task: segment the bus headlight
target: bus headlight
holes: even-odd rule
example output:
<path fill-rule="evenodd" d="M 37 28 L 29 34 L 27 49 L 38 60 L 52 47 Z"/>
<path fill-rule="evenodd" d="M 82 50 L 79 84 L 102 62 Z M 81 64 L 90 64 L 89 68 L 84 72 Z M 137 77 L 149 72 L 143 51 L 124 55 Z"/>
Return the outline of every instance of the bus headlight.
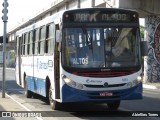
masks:
<path fill-rule="evenodd" d="M 137 78 L 137 81 L 141 81 L 142 79 L 141 75 L 140 77 L 139 75 Z"/>
<path fill-rule="evenodd" d="M 139 83 L 138 80 L 134 80 L 133 82 L 133 86 L 135 86 Z"/>
<path fill-rule="evenodd" d="M 133 82 L 133 86 L 136 86 L 138 83 L 139 85 L 139 83 L 142 79 L 141 75 L 140 77 L 139 75 Z"/>
<path fill-rule="evenodd" d="M 130 83 L 127 83 L 127 87 L 131 88 L 132 86 L 132 82 L 128 82 Z"/>
<path fill-rule="evenodd" d="M 76 82 L 72 81 L 70 78 L 64 77 L 63 78 L 64 82 L 68 85 L 72 87 L 76 87 Z"/>
<path fill-rule="evenodd" d="M 127 83 L 127 87 L 130 87 L 128 88 L 133 87 L 137 85 L 142 81 L 142 77 L 141 76 L 137 76 L 137 78 L 131 82 Z"/>
<path fill-rule="evenodd" d="M 83 84 L 76 83 L 76 82 L 69 78 L 64 75 L 62 78 L 65 83 L 70 86 L 78 89 L 83 89 Z"/>

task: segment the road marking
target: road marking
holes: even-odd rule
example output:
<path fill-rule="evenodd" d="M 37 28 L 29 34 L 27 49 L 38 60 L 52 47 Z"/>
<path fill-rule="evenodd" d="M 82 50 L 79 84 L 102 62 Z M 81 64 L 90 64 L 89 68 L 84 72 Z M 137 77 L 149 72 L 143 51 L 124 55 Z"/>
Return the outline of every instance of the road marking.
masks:
<path fill-rule="evenodd" d="M 6 93 L 7 96 L 11 99 L 18 104 L 23 108 L 28 111 L 32 111 L 31 110 L 27 108 L 27 107 L 23 105 L 19 102 L 17 101 L 12 97 Z M 34 117 L 38 120 L 44 120 L 40 117 Z"/>

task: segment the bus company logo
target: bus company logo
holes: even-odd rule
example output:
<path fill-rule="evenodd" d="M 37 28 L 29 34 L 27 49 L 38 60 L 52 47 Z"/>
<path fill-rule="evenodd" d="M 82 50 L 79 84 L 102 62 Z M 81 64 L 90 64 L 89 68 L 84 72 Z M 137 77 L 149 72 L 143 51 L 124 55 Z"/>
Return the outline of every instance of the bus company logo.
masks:
<path fill-rule="evenodd" d="M 48 62 L 43 62 L 38 59 L 37 60 L 37 68 L 40 69 L 48 69 Z"/>
<path fill-rule="evenodd" d="M 157 62 L 160 64 L 160 23 L 159 23 L 155 31 L 154 36 L 154 44 L 153 42 L 152 46 L 154 50 L 154 56 Z"/>
<path fill-rule="evenodd" d="M 102 83 L 102 81 L 100 80 L 92 80 L 88 79 L 87 78 L 86 83 Z"/>
<path fill-rule="evenodd" d="M 109 85 L 106 81 L 103 86 L 106 87 L 110 86 Z"/>

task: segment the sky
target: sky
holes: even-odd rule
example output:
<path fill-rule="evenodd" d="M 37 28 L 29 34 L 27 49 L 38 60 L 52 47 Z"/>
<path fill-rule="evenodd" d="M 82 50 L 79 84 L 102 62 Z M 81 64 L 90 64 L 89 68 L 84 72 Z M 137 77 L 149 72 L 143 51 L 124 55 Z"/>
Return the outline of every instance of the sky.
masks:
<path fill-rule="evenodd" d="M 8 4 L 9 4 L 8 8 L 8 12 L 7 16 L 8 14 L 7 30 L 8 31 L 16 27 L 17 25 L 18 27 L 18 24 L 22 23 L 23 20 L 25 20 L 30 17 L 37 14 L 40 11 L 44 8 L 50 5 L 54 0 L 8 0 Z M 3 21 L 1 18 L 0 20 L 0 29 L 1 27 L 0 31 L 0 35 L 3 35 Z M 0 0 L 0 18 L 3 16 L 3 13 L 1 12 L 3 8 L 2 4 L 4 0 Z"/>
<path fill-rule="evenodd" d="M 8 31 L 16 27 L 17 25 L 18 27 L 18 24 L 22 23 L 23 20 L 27 20 L 27 18 L 32 17 L 34 15 L 35 15 L 44 8 L 45 8 L 51 4 L 54 0 L 8 0 L 8 4 L 9 4 L 8 8 L 8 12 L 7 16 L 8 14 L 7 30 Z M 0 36 L 3 35 L 3 22 L 1 18 L 0 21 Z M 1 12 L 3 8 L 2 4 L 4 0 L 0 0 L 0 19 L 3 15 L 3 13 Z M 141 22 L 142 26 L 144 22 Z"/>

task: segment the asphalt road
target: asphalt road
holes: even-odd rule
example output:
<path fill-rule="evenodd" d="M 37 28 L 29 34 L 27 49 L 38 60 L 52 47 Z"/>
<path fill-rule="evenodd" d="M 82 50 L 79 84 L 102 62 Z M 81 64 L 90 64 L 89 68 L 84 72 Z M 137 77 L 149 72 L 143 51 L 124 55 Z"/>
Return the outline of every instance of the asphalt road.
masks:
<path fill-rule="evenodd" d="M 50 106 L 46 103 L 46 99 L 38 95 L 31 99 L 25 98 L 24 94 L 24 90 L 16 84 L 15 77 L 15 71 L 11 69 L 7 69 L 6 72 L 6 82 L 5 80 L 6 86 L 6 93 L 12 97 L 17 101 L 25 106 L 32 111 L 43 111 L 42 113 L 45 117 L 42 119 L 52 119 L 52 117 L 53 117 L 59 120 L 61 119 L 65 120 L 67 119 L 71 120 L 80 119 L 98 119 L 96 120 L 103 119 L 107 119 L 120 120 L 125 118 L 127 120 L 135 119 L 137 120 L 141 119 L 142 120 L 160 120 L 160 90 L 156 90 L 144 89 L 143 92 L 143 98 L 142 100 L 122 101 L 119 110 L 116 112 L 111 112 L 107 110 L 107 105 L 105 104 L 94 104 L 90 103 L 86 104 L 68 104 L 64 105 L 62 110 L 60 111 L 55 111 L 51 110 Z M 159 117 L 142 117 L 143 115 L 147 114 L 152 113 L 156 115 L 158 110 L 159 112 Z M 2 69 L 0 69 L 0 90 L 2 87 L 2 74 Z M 128 115 L 134 116 L 136 114 L 141 114 L 141 117 L 132 117 L 128 117 Z M 48 117 L 50 118 L 45 118 Z"/>

